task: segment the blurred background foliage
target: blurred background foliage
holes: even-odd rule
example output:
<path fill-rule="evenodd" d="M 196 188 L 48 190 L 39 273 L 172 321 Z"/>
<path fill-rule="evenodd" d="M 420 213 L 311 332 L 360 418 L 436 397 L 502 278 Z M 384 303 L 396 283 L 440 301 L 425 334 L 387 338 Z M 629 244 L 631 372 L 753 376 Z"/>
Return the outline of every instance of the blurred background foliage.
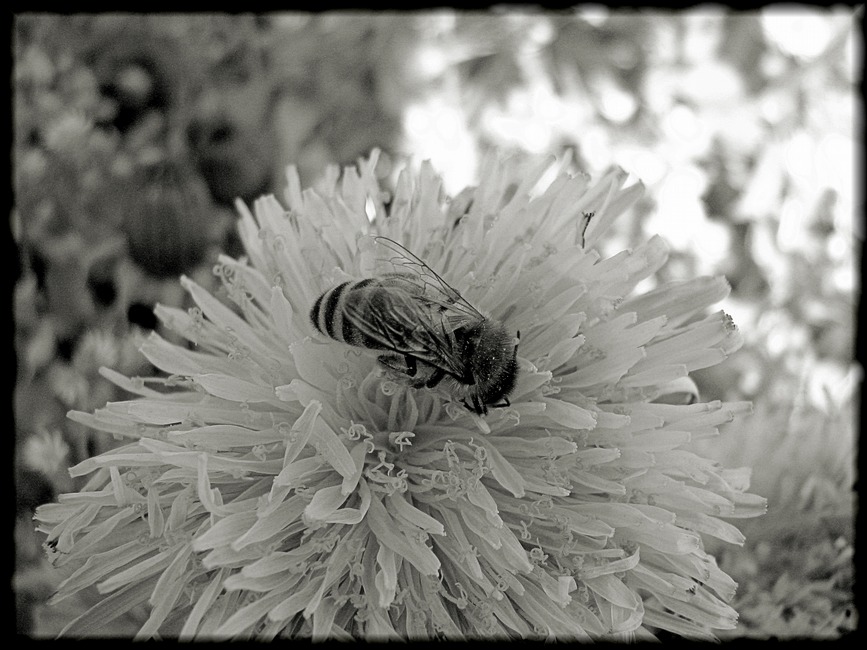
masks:
<path fill-rule="evenodd" d="M 183 273 L 216 290 L 212 269 L 218 250 L 239 256 L 233 201 L 282 191 L 286 164 L 298 165 L 303 185 L 314 185 L 328 163 L 350 164 L 376 146 L 385 151 L 377 170 L 387 188 L 396 159 L 432 160 L 451 195 L 471 183 L 482 153 L 492 147 L 520 154 L 570 155 L 573 166 L 595 174 L 616 163 L 647 184 L 647 196 L 605 243 L 611 252 L 661 234 L 671 245 L 671 260 L 656 281 L 724 273 L 733 287 L 724 306 L 744 333 L 745 347 L 724 364 L 695 374 L 703 399 L 752 399 L 755 412 L 704 444 L 700 452 L 730 466 L 753 467 L 752 490 L 770 499 L 767 517 L 742 523 L 748 540 L 743 548 L 714 547 L 721 566 L 741 584 L 734 603 L 742 622 L 732 636 L 833 638 L 854 629 L 855 418 L 861 369 L 854 357 L 859 260 L 863 235 L 854 180 L 862 103 L 854 90 L 862 78 L 860 16 L 851 9 L 769 8 L 751 14 L 704 8 L 680 12 L 618 12 L 599 6 L 570 12 L 400 13 L 82 15 L 16 14 L 13 49 L 13 236 L 19 255 L 14 301 L 17 372 L 14 400 L 17 504 L 15 592 L 20 633 L 53 635 L 88 602 L 66 603 L 48 612 L 42 604 L 59 580 L 47 567 L 30 521 L 35 506 L 77 487 L 65 468 L 114 445 L 110 436 L 86 430 L 64 418 L 68 409 L 91 410 L 124 396 L 97 373 L 102 365 L 132 376 L 153 371 L 135 348 L 158 325 L 149 308 L 156 302 L 188 308 L 176 277 Z"/>

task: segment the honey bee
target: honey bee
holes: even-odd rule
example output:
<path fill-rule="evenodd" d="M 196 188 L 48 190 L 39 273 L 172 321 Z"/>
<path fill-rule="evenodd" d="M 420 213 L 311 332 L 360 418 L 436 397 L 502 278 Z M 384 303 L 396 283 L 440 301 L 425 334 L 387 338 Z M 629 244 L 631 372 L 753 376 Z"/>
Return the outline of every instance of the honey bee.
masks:
<path fill-rule="evenodd" d="M 486 416 L 489 407 L 509 406 L 508 396 L 515 387 L 518 369 L 516 356 L 520 333 L 513 337 L 501 322 L 483 315 L 424 262 L 398 243 L 385 237 L 373 237 L 377 244 L 393 253 L 387 261 L 397 270 L 358 280 L 344 282 L 322 293 L 311 308 L 310 321 L 321 334 L 356 347 L 385 352 L 377 357 L 381 365 L 408 377 L 412 386 L 432 388 L 445 379 L 451 391 L 469 410 Z"/>

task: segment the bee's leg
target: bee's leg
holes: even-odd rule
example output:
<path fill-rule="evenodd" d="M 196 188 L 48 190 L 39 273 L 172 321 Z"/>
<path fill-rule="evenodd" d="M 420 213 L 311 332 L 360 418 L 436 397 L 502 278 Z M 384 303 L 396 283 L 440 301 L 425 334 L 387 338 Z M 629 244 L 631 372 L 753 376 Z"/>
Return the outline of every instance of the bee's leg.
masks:
<path fill-rule="evenodd" d="M 404 361 L 404 357 L 402 355 L 394 354 L 381 354 L 377 359 L 380 364 L 389 369 L 402 374 L 408 374 L 407 366 L 403 365 Z"/>
<path fill-rule="evenodd" d="M 511 406 L 511 404 L 508 398 L 508 397 L 503 396 L 503 402 L 501 403 L 495 404 L 490 407 L 494 408 L 506 408 Z"/>
<path fill-rule="evenodd" d="M 405 374 L 413 380 L 409 384 L 414 388 L 431 387 L 437 384 L 442 375 L 434 381 L 437 373 L 442 373 L 442 371 L 436 370 L 433 375 L 426 380 L 423 373 L 421 377 L 418 377 L 418 363 L 416 358 L 405 354 L 404 359 L 406 366 Z"/>
<path fill-rule="evenodd" d="M 427 386 L 433 377 L 425 379 L 425 372 L 418 376 L 419 362 L 416 358 L 408 355 L 394 354 L 390 353 L 378 355 L 378 360 L 381 365 L 393 371 L 410 378 L 409 384 L 415 388 L 421 388 Z M 438 379 L 433 383 L 438 383 Z"/>
<path fill-rule="evenodd" d="M 426 388 L 432 388 L 439 384 L 443 378 L 445 374 L 444 370 L 440 368 L 436 368 L 433 373 L 424 384 Z"/>
<path fill-rule="evenodd" d="M 469 410 L 474 412 L 479 415 L 486 415 L 488 411 L 486 405 L 484 405 L 476 394 L 471 395 L 472 405 L 468 402 L 466 398 L 461 400 L 462 404 Z"/>
<path fill-rule="evenodd" d="M 462 402 L 467 409 L 476 413 L 479 415 L 487 415 L 488 410 L 485 404 L 481 402 L 477 394 L 473 394 L 471 397 L 472 401 L 472 406 L 467 401 L 465 397 Z"/>

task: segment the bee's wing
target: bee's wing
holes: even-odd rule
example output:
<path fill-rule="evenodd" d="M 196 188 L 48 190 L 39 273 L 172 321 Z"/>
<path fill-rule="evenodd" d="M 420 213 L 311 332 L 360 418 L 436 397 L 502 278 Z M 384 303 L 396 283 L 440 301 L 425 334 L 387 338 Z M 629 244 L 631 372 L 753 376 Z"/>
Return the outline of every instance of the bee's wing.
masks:
<path fill-rule="evenodd" d="M 481 320 L 484 316 L 422 260 L 400 244 L 386 237 L 378 236 L 373 238 L 379 246 L 387 250 L 384 261 L 392 265 L 396 273 L 405 277 L 407 282 L 413 283 L 417 288 L 420 300 L 443 312 L 454 330 L 463 323 Z"/>
<path fill-rule="evenodd" d="M 377 343 L 378 347 L 403 355 L 408 355 L 439 368 L 456 377 L 464 377 L 465 371 L 452 328 L 444 315 L 431 307 L 417 295 L 413 285 L 400 286 L 401 280 L 396 276 L 388 284 L 388 290 L 379 295 L 381 299 L 370 301 L 365 304 L 347 303 L 344 310 L 344 315 L 360 333 Z"/>

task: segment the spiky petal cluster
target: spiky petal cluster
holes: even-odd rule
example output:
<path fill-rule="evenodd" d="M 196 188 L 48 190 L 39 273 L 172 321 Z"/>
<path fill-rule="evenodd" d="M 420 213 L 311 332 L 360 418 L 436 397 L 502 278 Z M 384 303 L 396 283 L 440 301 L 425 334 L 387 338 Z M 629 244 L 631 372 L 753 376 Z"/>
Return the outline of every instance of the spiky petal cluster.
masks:
<path fill-rule="evenodd" d="M 701 278 L 630 296 L 634 287 L 664 264 L 667 249 L 659 238 L 604 260 L 592 249 L 601 232 L 643 192 L 639 184 L 624 189 L 625 173 L 614 169 L 595 184 L 552 167 L 552 160 L 528 170 L 515 161 L 488 158 L 478 186 L 449 201 L 429 165 L 400 175 L 393 197 L 384 197 L 374 177 L 375 154 L 356 169 L 334 170 L 317 189 L 302 192 L 291 168 L 285 209 L 271 196 L 256 201 L 252 214 L 241 205 L 241 231 L 250 262 L 222 258 L 217 269 L 232 305 L 228 306 L 185 277 L 181 280 L 197 305 L 187 312 L 158 306 L 159 319 L 193 345 L 176 346 L 154 333 L 140 350 L 167 378 L 130 380 L 106 369 L 103 376 L 139 396 L 88 414 L 73 411 L 71 418 L 131 442 L 73 467 L 72 475 L 93 474 L 86 487 L 37 512 L 55 563 L 71 570 L 55 601 L 95 583 L 105 599 L 67 627 L 66 634 L 99 633 L 105 623 L 142 603 L 152 607 L 139 636 L 373 638 L 484 637 L 639 638 L 658 628 L 701 639 L 735 625 L 736 614 L 727 603 L 737 586 L 703 549 L 703 535 L 741 544 L 743 536 L 725 520 L 763 512 L 763 500 L 747 493 L 748 472 L 725 469 L 683 448 L 749 408 L 743 403 L 670 404 L 666 396 L 688 388 L 687 372 L 720 362 L 741 343 L 737 331 L 724 312 L 705 313 L 729 291 L 723 278 Z M 371 355 L 315 335 L 307 315 L 318 294 L 341 280 L 361 278 L 372 253 L 364 244 L 368 234 L 384 234 L 415 252 L 482 311 L 520 333 L 520 374 L 509 405 L 481 418 L 454 401 L 446 390 L 410 388 L 382 371 Z"/>

